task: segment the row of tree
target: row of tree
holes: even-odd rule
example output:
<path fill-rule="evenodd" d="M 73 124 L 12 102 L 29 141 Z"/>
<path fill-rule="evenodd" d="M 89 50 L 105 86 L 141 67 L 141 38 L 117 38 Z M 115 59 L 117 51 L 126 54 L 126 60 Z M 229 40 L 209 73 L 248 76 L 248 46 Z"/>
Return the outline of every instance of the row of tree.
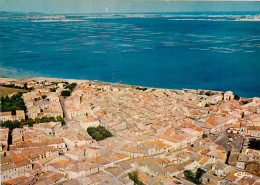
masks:
<path fill-rule="evenodd" d="M 11 129 L 9 130 L 13 130 L 15 128 L 22 128 L 24 125 L 33 126 L 33 124 L 41 123 L 52 122 L 61 122 L 63 126 L 64 124 L 65 126 L 65 123 L 62 117 L 60 116 L 59 116 L 55 118 L 53 117 L 48 117 L 36 118 L 34 119 L 30 118 L 26 120 L 22 119 L 21 121 L 16 120 L 12 121 L 9 120 L 1 123 L 1 127 L 5 127 Z"/>

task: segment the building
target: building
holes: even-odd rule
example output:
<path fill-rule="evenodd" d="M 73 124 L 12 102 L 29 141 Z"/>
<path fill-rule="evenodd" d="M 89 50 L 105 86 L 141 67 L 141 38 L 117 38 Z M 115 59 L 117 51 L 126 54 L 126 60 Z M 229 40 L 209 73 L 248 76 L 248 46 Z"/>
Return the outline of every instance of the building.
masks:
<path fill-rule="evenodd" d="M 224 98 L 223 96 L 224 100 L 228 101 L 234 99 L 234 96 L 232 91 L 226 91 L 224 94 Z"/>
<path fill-rule="evenodd" d="M 12 115 L 11 111 L 7 112 L 0 112 L 0 119 L 2 122 L 7 121 L 12 121 L 16 120 L 21 121 L 23 119 L 25 119 L 25 114 L 24 110 L 16 110 L 16 114 L 14 115 Z"/>

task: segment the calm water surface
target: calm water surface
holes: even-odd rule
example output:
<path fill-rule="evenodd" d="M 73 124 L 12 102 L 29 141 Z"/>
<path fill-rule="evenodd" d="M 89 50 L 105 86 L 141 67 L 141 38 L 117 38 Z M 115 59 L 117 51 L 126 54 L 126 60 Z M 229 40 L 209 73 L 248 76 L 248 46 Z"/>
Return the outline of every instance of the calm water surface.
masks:
<path fill-rule="evenodd" d="M 257 15 L 234 14 L 230 15 L 224 14 L 219 15 L 203 13 L 178 14 L 120 14 L 54 15 L 34 13 L 20 13 L 0 12 L 0 75 L 7 77 L 21 77 L 38 76 L 95 80 L 111 82 L 121 82 L 127 84 L 166 88 L 190 88 L 194 89 L 231 90 L 235 93 L 247 97 L 260 96 L 260 21 L 235 21 L 241 19 L 247 19 Z"/>

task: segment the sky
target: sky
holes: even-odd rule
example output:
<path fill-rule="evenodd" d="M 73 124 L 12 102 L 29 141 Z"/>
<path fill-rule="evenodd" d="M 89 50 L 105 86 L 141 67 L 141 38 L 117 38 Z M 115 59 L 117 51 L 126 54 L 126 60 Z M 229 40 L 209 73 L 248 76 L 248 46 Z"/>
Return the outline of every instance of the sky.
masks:
<path fill-rule="evenodd" d="M 0 0 L 0 11 L 6 11 L 29 12 L 36 12 L 57 14 L 61 14 L 90 13 L 106 13 L 107 10 L 109 14 L 110 13 L 151 13 L 174 12 L 196 12 L 211 11 L 215 12 L 232 11 L 260 11 L 260 1 L 237 1 L 239 0 L 231 1 L 176 1 L 166 0 L 162 1 L 134 0 L 130 1 L 124 0 L 71 0 Z"/>

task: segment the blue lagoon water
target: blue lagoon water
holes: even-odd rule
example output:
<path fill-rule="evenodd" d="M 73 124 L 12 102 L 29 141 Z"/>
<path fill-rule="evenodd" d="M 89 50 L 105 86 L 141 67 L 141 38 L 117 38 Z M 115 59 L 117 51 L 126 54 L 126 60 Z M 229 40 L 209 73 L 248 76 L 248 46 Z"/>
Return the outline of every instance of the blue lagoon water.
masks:
<path fill-rule="evenodd" d="M 110 82 L 121 82 L 125 84 L 139 85 L 152 87 L 180 89 L 185 88 L 195 89 L 230 90 L 241 96 L 247 97 L 260 96 L 260 21 L 244 21 L 258 17 L 259 12 L 248 14 L 238 12 L 231 14 L 216 14 L 204 12 L 180 14 L 83 14 L 79 15 L 73 14 L 69 15 L 30 13 L 1 12 L 0 14 L 0 76 L 11 77 L 24 77 L 37 76 L 96 80 Z"/>

